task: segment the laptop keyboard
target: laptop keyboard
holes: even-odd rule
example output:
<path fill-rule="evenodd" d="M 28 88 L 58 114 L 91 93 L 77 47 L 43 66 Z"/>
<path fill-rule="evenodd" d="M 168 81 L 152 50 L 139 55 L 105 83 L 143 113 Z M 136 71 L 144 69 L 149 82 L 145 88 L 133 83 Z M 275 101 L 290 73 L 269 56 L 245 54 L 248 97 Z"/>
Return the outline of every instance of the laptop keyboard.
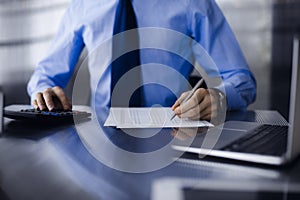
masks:
<path fill-rule="evenodd" d="M 266 125 L 262 125 L 255 129 L 249 134 L 230 144 L 222 150 L 229 151 L 245 153 L 252 153 L 266 155 L 281 156 L 286 152 L 287 146 L 288 126 Z"/>

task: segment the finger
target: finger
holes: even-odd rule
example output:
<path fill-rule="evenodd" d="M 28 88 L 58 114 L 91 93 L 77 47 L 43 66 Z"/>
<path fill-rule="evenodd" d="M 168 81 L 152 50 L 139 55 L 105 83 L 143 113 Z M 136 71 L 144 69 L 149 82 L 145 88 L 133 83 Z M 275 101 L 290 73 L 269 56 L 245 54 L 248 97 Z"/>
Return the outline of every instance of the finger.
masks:
<path fill-rule="evenodd" d="M 182 114 L 182 117 L 186 117 L 193 120 L 203 119 L 202 116 L 204 116 L 212 112 L 214 108 L 213 107 L 211 100 L 210 95 L 207 93 L 203 100 L 196 106 L 193 108 Z"/>
<path fill-rule="evenodd" d="M 65 93 L 62 88 L 61 88 L 57 86 L 53 88 L 53 91 L 58 99 L 64 110 L 71 110 L 72 108 L 72 106 L 69 100 L 65 94 Z"/>
<path fill-rule="evenodd" d="M 201 118 L 200 117 L 200 107 L 201 106 L 197 105 L 193 108 L 192 108 L 185 112 L 181 114 L 180 113 L 181 118 L 197 119 Z"/>
<path fill-rule="evenodd" d="M 201 89 L 197 89 L 196 91 L 190 99 L 184 103 L 183 103 L 177 108 L 176 108 L 174 112 L 179 115 L 183 113 L 187 112 L 191 109 L 192 109 L 199 105 L 198 104 L 202 102 L 204 98 L 208 95 L 208 91 L 206 89 L 200 88 Z M 201 110 L 201 107 L 200 108 Z"/>
<path fill-rule="evenodd" d="M 57 105 L 55 105 L 54 101 L 54 97 L 55 95 L 52 89 L 53 88 L 50 88 L 46 89 L 43 93 L 43 97 L 47 107 L 51 112 L 53 109 L 57 109 Z"/>
<path fill-rule="evenodd" d="M 193 116 L 188 117 L 189 119 L 194 120 L 205 120 L 203 117 L 211 113 L 207 110 L 205 110 L 205 111 Z"/>
<path fill-rule="evenodd" d="M 186 97 L 187 95 L 188 97 L 189 92 L 185 92 L 181 94 L 181 95 L 176 101 L 172 107 L 173 112 L 181 103 Z"/>
<path fill-rule="evenodd" d="M 42 110 L 46 110 L 47 109 L 46 105 L 44 101 L 43 95 L 40 91 L 39 93 L 37 93 L 36 97 L 36 101 L 39 109 Z"/>
<path fill-rule="evenodd" d="M 200 118 L 204 120 L 209 120 L 209 121 L 213 118 L 217 116 L 217 108 L 218 106 L 216 102 L 212 100 L 214 102 L 210 102 L 210 104 L 208 106 L 201 110 L 201 113 Z"/>
<path fill-rule="evenodd" d="M 203 120 L 211 121 L 212 117 L 212 113 L 209 113 L 201 117 L 202 121 Z"/>
<path fill-rule="evenodd" d="M 36 109 L 40 108 L 38 106 L 38 104 L 36 98 L 35 101 L 34 99 L 32 103 L 34 107 Z"/>
<path fill-rule="evenodd" d="M 174 110 L 175 114 L 180 115 L 181 115 L 191 109 L 198 105 L 198 100 L 196 95 L 194 94 L 190 99 L 185 102 L 181 104 Z"/>
<path fill-rule="evenodd" d="M 203 108 L 201 104 L 200 107 L 202 107 L 200 112 L 200 116 L 195 116 L 198 118 L 192 118 L 193 120 L 197 119 L 206 120 L 211 120 L 212 117 L 216 116 L 217 108 L 217 106 L 213 104 L 210 103 L 212 102 L 206 103 L 203 102 Z"/>
<path fill-rule="evenodd" d="M 200 105 L 201 115 L 203 116 L 211 112 L 212 112 L 213 109 L 212 100 L 210 96 L 211 95 L 207 95 L 204 99 L 200 104 L 199 107 Z"/>

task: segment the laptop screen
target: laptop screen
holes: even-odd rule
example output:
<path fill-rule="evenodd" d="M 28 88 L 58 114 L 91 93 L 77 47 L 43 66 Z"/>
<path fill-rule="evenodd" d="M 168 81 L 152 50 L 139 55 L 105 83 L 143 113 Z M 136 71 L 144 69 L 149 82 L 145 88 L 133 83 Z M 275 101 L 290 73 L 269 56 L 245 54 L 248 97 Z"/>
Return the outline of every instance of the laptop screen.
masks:
<path fill-rule="evenodd" d="M 289 135 L 288 152 L 288 156 L 289 158 L 293 158 L 298 155 L 300 154 L 300 123 L 299 125 L 300 117 L 300 74 L 299 76 L 300 71 L 299 52 L 300 54 L 299 48 L 300 50 L 299 43 L 299 38 L 300 36 L 298 36 L 294 38 L 293 45 L 293 56 L 292 75 L 291 86 L 290 97 L 289 124 L 290 122 Z"/>
<path fill-rule="evenodd" d="M 2 92 L 0 90 L 0 135 L 2 133 L 3 129 L 3 114 L 4 100 L 4 96 Z"/>

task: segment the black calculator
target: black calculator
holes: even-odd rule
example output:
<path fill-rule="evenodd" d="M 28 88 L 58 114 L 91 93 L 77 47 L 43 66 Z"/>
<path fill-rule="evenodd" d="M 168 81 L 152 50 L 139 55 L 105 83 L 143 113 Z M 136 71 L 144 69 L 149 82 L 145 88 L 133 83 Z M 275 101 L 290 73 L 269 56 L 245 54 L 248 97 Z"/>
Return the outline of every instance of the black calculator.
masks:
<path fill-rule="evenodd" d="M 75 110 L 71 110 L 65 111 L 66 110 L 47 111 L 43 111 L 35 109 L 28 105 L 13 105 L 5 107 L 4 112 L 4 117 L 17 120 L 31 120 L 52 121 L 63 121 L 67 120 L 69 121 L 74 119 L 75 118 L 80 120 L 81 119 L 87 118 L 91 116 L 91 113 L 84 111 Z"/>

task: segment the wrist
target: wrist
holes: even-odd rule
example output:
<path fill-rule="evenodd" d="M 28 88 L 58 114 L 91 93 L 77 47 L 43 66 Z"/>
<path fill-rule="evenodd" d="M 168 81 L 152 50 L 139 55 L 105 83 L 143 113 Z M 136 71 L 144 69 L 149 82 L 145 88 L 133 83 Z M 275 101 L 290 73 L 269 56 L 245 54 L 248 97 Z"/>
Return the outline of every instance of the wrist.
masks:
<path fill-rule="evenodd" d="M 209 90 L 212 92 L 214 97 L 216 97 L 218 106 L 218 111 L 221 112 L 226 112 L 227 108 L 226 110 L 227 104 L 226 95 L 220 90 L 216 88 L 210 88 Z"/>

